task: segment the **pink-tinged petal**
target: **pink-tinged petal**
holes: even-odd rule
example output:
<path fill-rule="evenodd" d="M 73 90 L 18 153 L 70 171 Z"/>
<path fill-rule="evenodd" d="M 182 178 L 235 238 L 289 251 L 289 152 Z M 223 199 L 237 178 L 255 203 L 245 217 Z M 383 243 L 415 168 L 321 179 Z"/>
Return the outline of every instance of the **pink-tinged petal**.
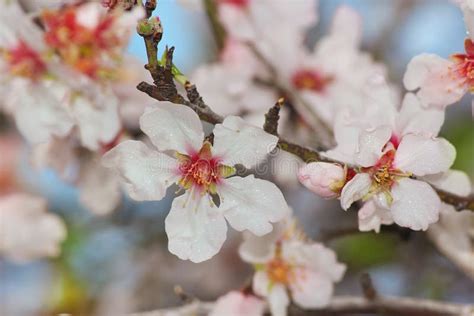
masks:
<path fill-rule="evenodd" d="M 456 155 L 456 151 L 453 145 L 443 138 L 429 138 L 424 136 L 410 134 L 403 137 L 397 150 L 394 161 L 394 167 L 405 172 L 410 172 L 418 176 L 422 176 L 432 174 L 436 174 L 448 170 L 455 160 Z"/>
<path fill-rule="evenodd" d="M 381 225 L 389 225 L 393 223 L 393 219 L 390 210 L 381 207 L 376 204 L 373 200 L 368 200 L 358 212 L 358 224 L 359 230 L 364 232 L 373 230 L 377 233 L 381 232 L 380 231 Z"/>
<path fill-rule="evenodd" d="M 405 135 L 410 133 L 423 135 L 429 137 L 436 137 L 438 134 L 444 122 L 445 115 L 443 110 L 435 108 L 427 108 L 423 107 L 418 97 L 412 93 L 407 93 L 404 98 L 401 109 L 397 118 L 396 125 L 398 135 Z"/>
<path fill-rule="evenodd" d="M 431 175 L 423 177 L 423 179 L 438 188 L 451 193 L 461 196 L 468 196 L 472 191 L 472 187 L 470 179 L 466 173 L 458 170 L 450 170 L 439 174 Z"/>
<path fill-rule="evenodd" d="M 65 225 L 58 216 L 47 212 L 47 201 L 42 198 L 22 193 L 7 195 L 0 198 L 0 214 L 2 229 L 0 232 L 0 254 L 4 254 L 10 259 L 17 262 L 24 262 L 37 259 L 43 257 L 53 257 L 58 255 L 60 251 L 60 245 L 66 236 L 66 232 Z"/>
<path fill-rule="evenodd" d="M 325 274 L 305 269 L 295 269 L 295 276 L 296 280 L 290 284 L 291 294 L 293 301 L 299 306 L 306 309 L 315 309 L 324 307 L 328 305 L 333 294 L 334 287 L 331 279 Z"/>
<path fill-rule="evenodd" d="M 149 137 L 152 142 L 160 151 L 173 150 L 185 154 L 192 150 L 197 151 L 201 148 L 204 137 L 204 134 L 201 121 L 195 112 L 189 108 L 183 105 L 179 105 L 164 101 L 159 103 L 156 107 L 152 107 L 147 109 L 140 119 L 140 126 L 144 133 Z"/>
<path fill-rule="evenodd" d="M 314 272 L 321 273 L 325 275 L 334 282 L 337 282 L 341 280 L 346 270 L 346 266 L 338 262 L 334 251 L 319 243 L 307 243 L 297 240 L 282 242 L 282 255 L 288 262 L 292 262 L 300 267 L 304 267 Z"/>
<path fill-rule="evenodd" d="M 236 38 L 242 40 L 255 40 L 257 36 L 256 31 L 248 14 L 248 11 L 241 8 L 237 6 L 230 4 L 225 4 L 225 2 L 219 6 L 219 18 L 224 27 L 229 34 L 232 38 Z"/>
<path fill-rule="evenodd" d="M 121 143 L 105 154 L 102 159 L 102 163 L 105 167 L 114 169 L 118 174 L 123 182 L 127 191 L 131 198 L 139 201 L 150 200 L 160 200 L 166 195 L 166 189 L 178 180 L 179 176 L 177 172 L 179 165 L 175 159 L 151 149 L 143 143 L 139 141 L 130 140 Z"/>
<path fill-rule="evenodd" d="M 240 292 L 233 291 L 221 297 L 216 301 L 213 309 L 210 314 L 210 316 L 263 316 L 265 308 L 265 302 L 252 295 L 247 295 Z"/>
<path fill-rule="evenodd" d="M 272 284 L 270 292 L 267 298 L 271 313 L 274 316 L 287 316 L 287 311 L 288 305 L 290 304 L 290 300 L 286 288 L 281 284 Z"/>
<path fill-rule="evenodd" d="M 468 34 L 471 40 L 474 41 L 474 1 L 470 0 L 460 0 L 461 8 L 463 12 L 464 18 L 465 23 Z"/>
<path fill-rule="evenodd" d="M 82 144 L 86 147 L 92 150 L 96 150 L 103 144 L 110 143 L 118 134 L 121 128 L 120 119 L 118 113 L 118 100 L 112 95 L 110 95 L 110 99 L 107 99 L 108 103 L 103 106 L 100 106 L 90 101 L 84 97 L 77 97 L 73 99 L 71 108 L 78 125 Z"/>
<path fill-rule="evenodd" d="M 219 209 L 223 214 L 233 228 L 239 231 L 248 230 L 258 236 L 262 236 L 272 231 L 273 228 L 271 224 L 282 220 L 288 213 L 289 208 L 282 193 L 278 187 L 271 182 L 264 180 L 255 178 L 252 174 L 244 178 L 236 176 L 223 180 L 221 185 L 218 186 L 218 192 L 221 203 Z"/>
<path fill-rule="evenodd" d="M 278 141 L 278 137 L 267 133 L 260 128 L 246 123 L 242 118 L 234 116 L 230 116 L 225 119 L 223 123 L 216 125 L 213 132 L 214 136 L 213 154 L 221 159 L 222 163 L 229 166 L 233 166 L 237 164 L 241 164 L 247 168 L 251 168 L 255 166 L 267 156 L 276 146 Z"/>
<path fill-rule="evenodd" d="M 341 207 L 346 211 L 352 204 L 352 203 L 364 197 L 369 191 L 372 181 L 371 177 L 366 173 L 359 173 L 344 186 L 341 193 Z"/>
<path fill-rule="evenodd" d="M 436 55 L 432 54 L 421 54 L 413 58 L 408 65 L 404 78 L 404 85 L 409 90 L 413 90 L 420 89 L 417 94 L 424 106 L 431 106 L 443 109 L 446 106 L 456 102 L 463 97 L 467 90 L 467 85 L 463 83 L 464 78 L 460 76 L 453 70 L 455 64 Z"/>
<path fill-rule="evenodd" d="M 78 24 L 86 28 L 95 29 L 98 25 L 100 21 L 102 16 L 106 14 L 106 9 L 100 3 L 94 2 L 90 2 L 92 3 L 87 3 L 83 4 L 77 9 L 76 14 L 76 20 Z"/>
<path fill-rule="evenodd" d="M 191 191 L 186 193 L 174 199 L 170 212 L 166 218 L 165 223 L 165 228 L 168 238 L 168 250 L 183 260 L 189 260 L 196 263 L 210 259 L 219 252 L 226 238 L 227 229 L 227 225 L 224 218 L 213 203 L 208 195 L 193 194 Z"/>
<path fill-rule="evenodd" d="M 382 155 L 382 151 L 384 147 L 390 139 L 392 132 L 392 128 L 388 126 L 381 126 L 374 129 L 362 131 L 359 137 L 359 149 L 356 155 L 356 163 L 364 167 L 374 166 Z"/>
<path fill-rule="evenodd" d="M 315 162 L 306 165 L 301 168 L 298 173 L 298 179 L 308 189 L 324 198 L 333 198 L 337 197 L 345 182 L 345 173 L 343 168 L 339 165 L 322 162 Z"/>
<path fill-rule="evenodd" d="M 440 199 L 436 193 L 430 185 L 422 181 L 405 178 L 398 181 L 398 183 L 394 185 L 391 191 L 393 198 L 393 202 L 391 206 L 391 210 L 394 222 L 400 226 L 404 227 L 408 227 L 414 230 L 427 230 L 429 225 L 438 221 L 441 204 Z"/>
<path fill-rule="evenodd" d="M 78 183 L 78 187 L 80 194 L 80 202 L 96 215 L 106 215 L 115 209 L 121 201 L 121 188 L 119 178 L 113 171 L 102 166 L 99 161 L 92 159 L 81 166 L 80 177 Z"/>

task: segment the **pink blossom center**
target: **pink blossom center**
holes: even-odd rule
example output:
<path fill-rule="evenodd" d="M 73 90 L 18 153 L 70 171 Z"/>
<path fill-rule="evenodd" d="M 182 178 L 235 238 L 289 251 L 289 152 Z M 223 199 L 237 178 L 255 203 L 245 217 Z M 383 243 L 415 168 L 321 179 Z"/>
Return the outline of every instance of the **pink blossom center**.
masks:
<path fill-rule="evenodd" d="M 474 92 L 474 43 L 470 39 L 466 39 L 465 43 L 465 47 L 466 53 L 464 54 L 456 54 L 451 57 L 454 61 L 456 65 L 452 70 L 456 75 L 456 76 L 464 79 L 463 83 L 467 84 L 469 90 Z"/>
<path fill-rule="evenodd" d="M 270 281 L 274 283 L 284 284 L 285 285 L 289 285 L 294 279 L 294 275 L 292 265 L 291 265 L 279 256 L 277 256 L 266 264 L 266 269 L 267 275 Z"/>
<path fill-rule="evenodd" d="M 374 166 L 366 169 L 365 171 L 369 173 L 373 179 L 373 183 L 382 191 L 389 190 L 394 185 L 396 179 L 396 175 L 400 173 L 393 165 L 394 160 L 395 156 L 396 150 L 390 150 L 383 154 Z"/>
<path fill-rule="evenodd" d="M 79 23 L 77 16 L 77 10 L 80 10 L 80 6 L 74 6 L 63 9 L 52 11 L 45 11 L 42 16 L 46 28 L 45 37 L 45 42 L 61 56 L 64 62 L 71 66 L 78 71 L 90 77 L 95 79 L 101 76 L 110 75 L 112 68 L 103 66 L 103 61 L 104 57 L 114 60 L 118 59 L 122 42 L 114 30 L 115 15 L 109 14 L 102 16 L 100 20 L 94 28 L 88 28 Z"/>
<path fill-rule="evenodd" d="M 291 79 L 293 85 L 296 89 L 303 90 L 310 90 L 314 92 L 323 92 L 329 83 L 333 80 L 331 76 L 326 76 L 317 71 L 310 69 L 300 69 L 294 73 Z"/>
<path fill-rule="evenodd" d="M 233 168 L 223 165 L 218 157 L 213 157 L 211 150 L 212 148 L 210 142 L 205 142 L 199 152 L 190 152 L 188 155 L 178 154 L 179 166 L 179 173 L 181 177 L 178 183 L 182 187 L 186 189 L 193 187 L 202 192 L 216 193 L 216 187 L 220 182 L 224 178 L 230 173 Z"/>
<path fill-rule="evenodd" d="M 234 6 L 240 9 L 244 9 L 247 7 L 248 7 L 250 0 L 219 0 L 221 4 L 226 4 Z"/>
<path fill-rule="evenodd" d="M 30 78 L 35 80 L 44 75 L 47 69 L 46 65 L 39 54 L 27 44 L 23 41 L 19 41 L 17 45 L 11 49 L 5 51 L 6 59 L 8 63 L 10 73 L 14 75 Z"/>

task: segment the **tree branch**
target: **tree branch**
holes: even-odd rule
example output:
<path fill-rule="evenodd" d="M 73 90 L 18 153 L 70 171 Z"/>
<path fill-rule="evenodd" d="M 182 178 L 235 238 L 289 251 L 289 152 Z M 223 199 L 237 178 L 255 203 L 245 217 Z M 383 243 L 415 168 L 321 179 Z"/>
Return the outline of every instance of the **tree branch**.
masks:
<path fill-rule="evenodd" d="M 466 305 L 423 299 L 417 299 L 401 297 L 379 297 L 373 300 L 369 300 L 363 297 L 349 296 L 337 296 L 332 299 L 328 306 L 317 310 L 303 310 L 295 306 L 291 306 L 288 314 L 292 316 L 311 316 L 360 314 L 362 313 L 375 315 L 414 316 L 472 316 L 474 312 L 474 305 Z M 196 300 L 191 303 L 183 306 L 133 314 L 130 316 L 163 316 L 172 314 L 177 315 L 208 315 L 212 310 L 214 306 L 214 302 L 201 302 Z"/>

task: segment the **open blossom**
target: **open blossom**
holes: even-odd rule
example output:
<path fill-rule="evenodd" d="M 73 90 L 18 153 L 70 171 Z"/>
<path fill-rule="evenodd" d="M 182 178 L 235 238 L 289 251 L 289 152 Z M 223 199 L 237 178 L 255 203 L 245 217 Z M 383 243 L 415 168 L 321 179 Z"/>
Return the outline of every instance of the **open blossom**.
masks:
<path fill-rule="evenodd" d="M 361 229 L 366 230 L 388 223 L 392 220 L 400 226 L 409 227 L 414 230 L 426 230 L 428 226 L 438 220 L 441 202 L 433 188 L 425 181 L 414 179 L 447 171 L 454 161 L 456 150 L 446 139 L 436 138 L 444 118 L 443 111 L 423 109 L 420 101 L 414 94 L 406 94 L 401 110 L 397 113 L 387 110 L 383 112 L 386 117 L 376 117 L 372 125 L 362 126 L 359 121 L 351 121 L 349 117 L 336 128 L 341 136 L 338 137 L 338 146 L 326 155 L 341 158 L 346 162 L 357 166 L 358 172 L 343 188 L 341 194 L 341 206 L 347 210 L 353 202 L 361 199 L 366 201 L 359 218 Z"/>
<path fill-rule="evenodd" d="M 46 201 L 41 198 L 27 194 L 17 193 L 0 197 L 0 216 L 2 227 L 0 231 L 0 253 L 15 261 L 22 262 L 44 257 L 58 256 L 60 249 L 60 243 L 65 240 L 66 233 L 64 224 L 56 215 L 47 213 L 47 208 Z"/>
<path fill-rule="evenodd" d="M 209 315 L 212 316 L 263 316 L 264 314 L 265 305 L 263 301 L 253 295 L 235 291 L 232 291 L 221 297 L 217 300 L 213 309 Z"/>
<path fill-rule="evenodd" d="M 452 55 L 450 61 L 433 54 L 422 54 L 414 57 L 408 65 L 404 78 L 404 85 L 409 90 L 418 90 L 417 94 L 424 106 L 429 107 L 443 108 L 458 101 L 467 93 L 474 93 L 474 43 L 472 39 L 465 39 L 465 53 L 461 53 Z"/>
<path fill-rule="evenodd" d="M 306 165 L 301 168 L 298 173 L 299 181 L 310 190 L 322 197 L 327 198 L 334 198 L 338 196 L 346 181 L 346 170 L 339 165 L 330 163 L 320 162 L 314 162 Z"/>
<path fill-rule="evenodd" d="M 279 316 L 286 315 L 286 310 L 290 302 L 290 297 L 295 304 L 306 309 L 322 308 L 328 304 L 333 294 L 334 288 L 334 283 L 340 281 L 346 269 L 345 265 L 338 262 L 333 251 L 318 243 L 308 241 L 295 227 L 293 222 L 288 221 L 278 224 L 272 233 L 262 237 L 247 235 L 239 250 L 240 255 L 244 261 L 254 264 L 256 270 L 253 280 L 253 289 L 255 293 L 267 299 L 272 315 Z"/>
<path fill-rule="evenodd" d="M 282 31 L 284 35 L 292 36 L 291 39 L 280 40 L 272 42 L 264 39 L 254 44 L 261 53 L 275 68 L 278 82 L 289 91 L 294 91 L 293 101 L 296 108 L 303 114 L 306 121 L 313 124 L 314 113 L 328 124 L 332 126 L 340 109 L 349 107 L 362 111 L 366 106 L 363 101 L 364 96 L 363 92 L 367 81 L 375 74 L 385 74 L 386 70 L 383 65 L 374 62 L 368 54 L 360 51 L 361 40 L 362 36 L 360 16 L 352 9 L 346 6 L 340 6 L 335 13 L 329 33 L 316 43 L 312 51 L 306 51 L 303 41 Z M 273 32 L 279 34 L 279 30 Z"/>
<path fill-rule="evenodd" d="M 252 175 L 244 177 L 234 176 L 236 163 L 251 168 L 264 158 L 277 144 L 277 137 L 266 133 L 262 129 L 246 124 L 241 118 L 232 116 L 226 118 L 222 124 L 216 125 L 213 132 L 214 138 L 213 143 L 206 141 L 199 117 L 188 107 L 161 101 L 157 106 L 147 109 L 140 119 L 141 129 L 150 139 L 156 149 L 152 149 L 140 141 L 124 141 L 103 156 L 103 164 L 107 167 L 115 169 L 121 177 L 130 196 L 137 200 L 161 200 L 165 195 L 168 187 L 176 183 L 185 193 L 174 199 L 170 212 L 165 221 L 165 227 L 169 240 L 169 250 L 180 258 L 198 262 L 209 259 L 218 252 L 226 238 L 227 225 L 225 220 L 238 231 L 248 230 L 257 235 L 264 235 L 272 230 L 272 223 L 280 220 L 283 216 L 286 203 L 282 193 L 273 183 L 256 178 Z M 218 196 L 219 204 L 214 203 L 213 196 Z"/>

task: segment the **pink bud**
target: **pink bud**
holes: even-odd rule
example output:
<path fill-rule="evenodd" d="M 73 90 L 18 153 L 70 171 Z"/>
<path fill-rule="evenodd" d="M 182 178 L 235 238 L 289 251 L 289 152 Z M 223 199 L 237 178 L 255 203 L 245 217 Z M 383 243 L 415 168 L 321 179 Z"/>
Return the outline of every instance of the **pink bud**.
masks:
<path fill-rule="evenodd" d="M 298 179 L 308 189 L 324 198 L 334 198 L 338 196 L 340 191 L 344 184 L 345 180 L 345 173 L 343 168 L 336 164 L 321 162 L 314 162 L 306 165 L 301 168 L 298 173 Z"/>

